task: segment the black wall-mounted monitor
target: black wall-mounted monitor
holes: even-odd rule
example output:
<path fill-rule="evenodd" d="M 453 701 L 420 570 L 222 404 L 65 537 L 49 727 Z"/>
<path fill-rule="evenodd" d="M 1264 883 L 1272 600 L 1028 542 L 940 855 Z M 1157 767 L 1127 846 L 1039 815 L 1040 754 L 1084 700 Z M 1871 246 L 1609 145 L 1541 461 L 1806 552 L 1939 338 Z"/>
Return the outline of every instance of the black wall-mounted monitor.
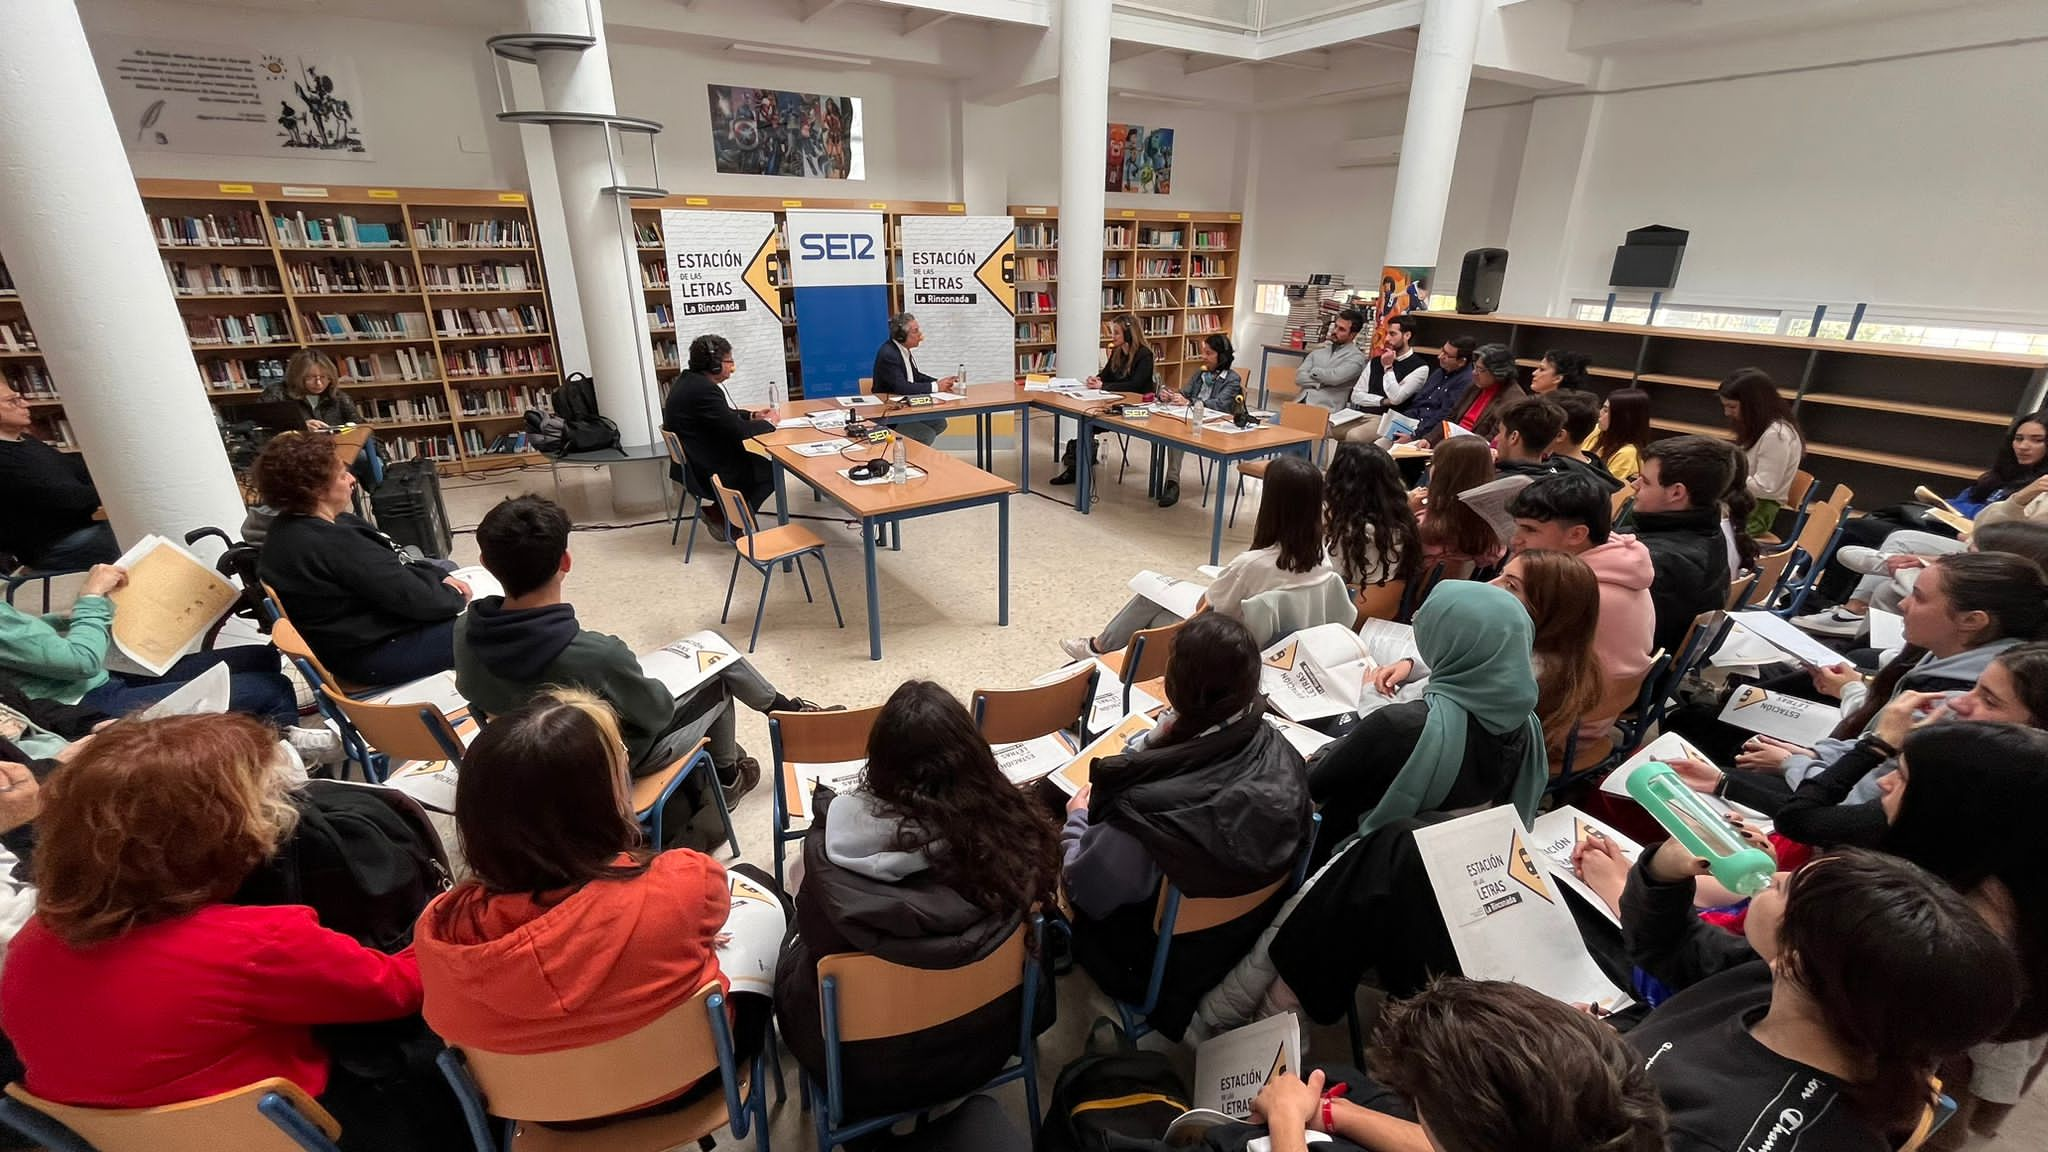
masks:
<path fill-rule="evenodd" d="M 1675 285 L 1685 248 L 1672 246 L 1631 244 L 1617 247 L 1609 281 L 1611 287 L 1668 290 Z"/>

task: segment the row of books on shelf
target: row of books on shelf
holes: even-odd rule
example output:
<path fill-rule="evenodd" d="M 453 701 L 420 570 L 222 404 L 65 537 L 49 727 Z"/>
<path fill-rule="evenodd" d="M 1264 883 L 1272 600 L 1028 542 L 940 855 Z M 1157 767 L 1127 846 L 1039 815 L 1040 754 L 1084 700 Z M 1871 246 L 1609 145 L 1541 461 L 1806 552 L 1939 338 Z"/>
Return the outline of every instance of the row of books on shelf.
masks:
<path fill-rule="evenodd" d="M 1137 307 L 1142 310 L 1170 309 L 1180 307 L 1179 303 L 1168 289 L 1154 287 L 1137 289 Z"/>
<path fill-rule="evenodd" d="M 443 350 L 448 378 L 547 373 L 557 371 L 553 348 L 548 343 L 511 345 L 473 345 Z"/>
<path fill-rule="evenodd" d="M 54 400 L 59 397 L 45 366 L 37 362 L 23 362 L 0 367 L 0 376 L 15 393 L 31 400 Z"/>
<path fill-rule="evenodd" d="M 641 248 L 660 248 L 664 246 L 664 242 L 659 224 L 651 221 L 634 221 L 633 228 L 636 245 Z"/>
<path fill-rule="evenodd" d="M 1016 243 L 1019 248 L 1052 248 L 1058 245 L 1058 228 L 1056 224 L 1040 222 L 1026 222 L 1018 225 L 1016 231 Z"/>
<path fill-rule="evenodd" d="M 160 244 L 168 246 L 268 246 L 270 240 L 258 211 L 252 207 L 245 209 L 225 209 L 199 215 L 159 214 L 154 217 L 153 224 Z"/>
<path fill-rule="evenodd" d="M 446 218 L 415 219 L 412 224 L 412 234 L 415 246 L 422 248 L 517 248 L 534 246 L 531 223 L 522 217 L 504 217 L 479 220 L 454 220 Z"/>
<path fill-rule="evenodd" d="M 329 257 L 315 260 L 295 260 L 287 262 L 286 269 L 293 293 L 316 293 L 413 292 L 418 290 L 413 268 L 408 261 L 368 260 L 360 258 Z"/>
<path fill-rule="evenodd" d="M 267 265 L 201 263 L 165 258 L 162 263 L 167 278 L 175 293 L 185 296 L 278 294 L 283 291 L 275 268 Z"/>
<path fill-rule="evenodd" d="M 672 305 L 665 303 L 656 303 L 646 313 L 650 329 L 657 330 L 673 330 L 675 326 L 675 314 Z"/>
<path fill-rule="evenodd" d="M 1102 306 L 1105 311 L 1114 310 L 1119 311 L 1129 309 L 1129 299 L 1128 290 L 1120 287 L 1113 288 L 1105 287 L 1102 291 Z"/>
<path fill-rule="evenodd" d="M 1051 349 L 1018 353 L 1017 360 L 1019 373 L 1049 373 L 1054 371 L 1054 355 Z"/>
<path fill-rule="evenodd" d="M 38 347 L 35 337 L 25 318 L 0 319 L 0 352 L 18 353 L 36 351 Z"/>
<path fill-rule="evenodd" d="M 1193 334 L 1203 334 L 1224 331 L 1228 326 L 1224 314 L 1216 312 L 1204 312 L 1188 314 L 1188 333 Z"/>
<path fill-rule="evenodd" d="M 280 245 L 292 247 L 377 248 L 405 247 L 402 233 L 394 235 L 394 230 L 403 226 L 389 222 L 365 221 L 344 212 L 328 217 L 318 216 L 308 217 L 304 211 L 290 214 L 272 213 L 271 221 Z"/>
<path fill-rule="evenodd" d="M 283 312 L 264 312 L 233 315 L 187 315 L 183 318 L 191 343 L 198 345 L 256 345 L 294 342 L 295 338 L 289 320 Z"/>
<path fill-rule="evenodd" d="M 248 358 L 223 358 L 202 359 L 198 365 L 208 389 L 214 391 L 237 391 L 255 389 L 265 389 L 282 384 L 285 377 L 286 360 L 274 357 Z M 348 383 L 345 374 L 340 382 Z"/>
<path fill-rule="evenodd" d="M 343 384 L 401 381 L 422 381 L 435 379 L 438 375 L 434 354 L 431 349 L 405 347 L 376 353 L 343 355 L 335 357 L 339 375 Z"/>
<path fill-rule="evenodd" d="M 1016 294 L 1017 314 L 1024 315 L 1053 314 L 1057 307 L 1056 294 L 1044 291 L 1019 290 Z"/>
<path fill-rule="evenodd" d="M 1104 247 L 1112 249 L 1127 249 L 1132 246 L 1134 232 L 1130 225 L 1113 224 L 1104 227 Z"/>
<path fill-rule="evenodd" d="M 1200 335 L 1191 335 L 1185 342 L 1185 359 L 1187 363 L 1199 366 L 1201 359 L 1201 355 L 1207 333 Z"/>
<path fill-rule="evenodd" d="M 1223 307 L 1226 303 L 1214 289 L 1206 286 L 1194 285 L 1188 289 L 1187 306 L 1191 308 L 1204 307 Z"/>
<path fill-rule="evenodd" d="M 1050 321 L 1036 321 L 1034 322 L 1019 322 L 1016 326 L 1016 341 L 1021 342 L 1050 342 L 1054 340 L 1054 324 Z"/>
<path fill-rule="evenodd" d="M 656 336 L 653 341 L 653 352 L 656 369 L 676 370 L 680 367 L 677 340 L 672 336 Z"/>
<path fill-rule="evenodd" d="M 52 446 L 66 451 L 77 451 L 77 444 L 69 420 L 60 414 L 49 418 L 36 421 L 35 426 L 37 437 Z"/>
<path fill-rule="evenodd" d="M 1137 247 L 1144 248 L 1182 249 L 1185 245 L 1185 233 L 1178 228 L 1166 229 L 1151 227 L 1142 227 L 1138 229 Z"/>
<path fill-rule="evenodd" d="M 1103 275 L 1105 279 L 1118 280 L 1130 278 L 1131 261 L 1124 257 L 1105 257 Z"/>
<path fill-rule="evenodd" d="M 669 269 L 666 259 L 642 259 L 641 264 L 643 287 L 650 289 L 665 289 L 670 286 Z"/>
<path fill-rule="evenodd" d="M 442 290 L 538 291 L 542 282 L 535 264 L 529 260 L 515 262 L 488 260 L 473 264 L 428 263 L 424 265 L 425 283 L 429 289 Z"/>
<path fill-rule="evenodd" d="M 1057 258 L 1040 256 L 1020 257 L 1017 261 L 1017 278 L 1021 281 L 1049 281 L 1057 278 Z"/>
<path fill-rule="evenodd" d="M 1153 257 L 1139 261 L 1139 278 L 1152 278 L 1177 279 L 1182 278 L 1183 262 L 1177 258 Z"/>
<path fill-rule="evenodd" d="M 1140 323 L 1142 334 L 1149 338 L 1174 336 L 1178 331 L 1178 317 L 1172 314 L 1141 316 Z"/>
<path fill-rule="evenodd" d="M 392 396 L 356 396 L 355 403 L 358 411 L 364 420 L 371 423 L 401 423 L 445 419 L 448 413 L 445 399 L 438 391 Z"/>
<path fill-rule="evenodd" d="M 1207 230 L 1199 229 L 1194 232 L 1194 249 L 1227 249 L 1233 247 L 1234 243 L 1232 235 L 1228 230 Z"/>
<path fill-rule="evenodd" d="M 1227 261 L 1221 257 L 1196 255 L 1192 259 L 1191 277 L 1201 277 L 1220 278 L 1228 276 Z"/>
<path fill-rule="evenodd" d="M 431 332 L 427 316 L 420 312 L 379 312 L 364 311 L 348 313 L 327 312 L 302 314 L 309 338 L 315 342 L 326 340 L 391 339 L 398 338 L 426 340 L 430 338 Z"/>
<path fill-rule="evenodd" d="M 475 308 L 443 308 L 435 311 L 437 334 L 444 337 L 490 335 L 529 335 L 547 332 L 546 314 L 539 305 L 504 305 L 493 309 Z"/>
<path fill-rule="evenodd" d="M 466 455 L 473 457 L 497 454 L 515 454 L 528 450 L 526 433 L 522 431 L 505 432 L 489 434 L 475 428 L 461 429 L 461 441 Z"/>
<path fill-rule="evenodd" d="M 428 459 L 440 462 L 452 462 L 458 458 L 457 437 L 453 434 L 379 434 L 379 441 L 391 459 L 401 461 Z M 480 455 L 483 448 L 476 450 Z"/>

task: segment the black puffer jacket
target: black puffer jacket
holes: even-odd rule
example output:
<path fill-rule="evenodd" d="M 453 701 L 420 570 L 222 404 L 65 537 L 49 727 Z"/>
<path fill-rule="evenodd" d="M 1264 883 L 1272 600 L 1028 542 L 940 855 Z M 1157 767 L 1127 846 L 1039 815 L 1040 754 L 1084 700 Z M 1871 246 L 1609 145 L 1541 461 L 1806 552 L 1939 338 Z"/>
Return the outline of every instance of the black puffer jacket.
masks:
<path fill-rule="evenodd" d="M 1022 910 L 997 915 L 972 903 L 921 866 L 891 881 L 840 866 L 827 852 L 828 826 L 834 805 L 859 803 L 858 797 L 838 797 L 821 787 L 812 799 L 815 818 L 803 841 L 803 878 L 795 900 L 794 929 L 785 939 L 776 970 L 775 1010 L 783 1038 L 804 1068 L 822 1084 L 826 1072 L 817 966 L 820 957 L 855 951 L 909 967 L 937 970 L 957 968 L 986 957 L 1008 940 L 1025 916 Z M 966 1096 L 990 1079 L 1016 1051 L 1023 996 L 1005 996 L 935 1029 L 842 1045 L 842 1072 L 849 1117 L 919 1109 Z M 1051 1021 L 1052 992 L 1048 981 L 1038 995 L 1040 1028 Z"/>
<path fill-rule="evenodd" d="M 1650 592 L 1655 615 L 1653 645 L 1677 657 L 1676 648 L 1698 614 L 1725 606 L 1729 589 L 1728 547 L 1717 506 L 1676 512 L 1636 513 L 1633 520 L 1637 537 L 1650 553 L 1654 574 Z"/>
<path fill-rule="evenodd" d="M 1255 712 L 1215 732 L 1160 747 L 1146 747 L 1098 762 L 1091 772 L 1090 822 L 1115 827 L 1138 840 L 1159 870 L 1189 898 L 1245 896 L 1288 876 L 1296 865 L 1313 819 L 1306 767 L 1295 749 Z M 1158 1002 L 1149 1019 L 1155 1029 L 1177 1041 L 1201 997 L 1243 957 L 1285 900 L 1284 889 L 1256 912 L 1230 923 L 1175 937 Z M 1074 925 L 1076 958 L 1106 993 L 1133 1003 L 1142 1000 L 1157 939 L 1153 926 L 1155 901 L 1128 904 L 1099 920 L 1078 914 Z"/>

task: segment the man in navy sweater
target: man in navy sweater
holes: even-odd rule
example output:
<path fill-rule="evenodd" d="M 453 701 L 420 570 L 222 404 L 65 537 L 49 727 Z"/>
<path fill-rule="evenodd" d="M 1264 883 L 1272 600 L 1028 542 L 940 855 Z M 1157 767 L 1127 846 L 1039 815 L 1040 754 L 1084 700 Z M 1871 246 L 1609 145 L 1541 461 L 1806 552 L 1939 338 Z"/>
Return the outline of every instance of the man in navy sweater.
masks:
<path fill-rule="evenodd" d="M 959 383 L 958 377 L 935 378 L 918 370 L 912 353 L 923 341 L 921 328 L 916 318 L 907 312 L 891 318 L 889 325 L 889 340 L 877 352 L 873 369 L 873 394 L 903 396 L 928 395 L 935 391 L 952 392 Z M 945 429 L 946 422 L 942 417 L 929 420 L 905 421 L 894 425 L 901 433 L 923 444 L 931 445 Z"/>

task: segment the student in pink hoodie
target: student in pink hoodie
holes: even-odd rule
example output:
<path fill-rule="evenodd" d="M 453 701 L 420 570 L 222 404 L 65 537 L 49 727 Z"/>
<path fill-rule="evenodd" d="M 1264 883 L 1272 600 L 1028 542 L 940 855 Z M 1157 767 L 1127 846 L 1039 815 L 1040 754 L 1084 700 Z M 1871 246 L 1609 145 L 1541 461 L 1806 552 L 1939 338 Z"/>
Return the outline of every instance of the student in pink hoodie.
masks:
<path fill-rule="evenodd" d="M 1542 478 L 1518 493 L 1507 507 L 1515 522 L 1514 551 L 1555 550 L 1576 556 L 1592 569 L 1599 583 L 1600 605 L 1594 652 L 1611 691 L 1581 729 L 1581 739 L 1599 736 L 1613 723 L 1651 663 L 1655 615 L 1649 591 L 1654 571 L 1649 551 L 1633 535 L 1611 532 L 1612 491 L 1588 475 L 1568 473 Z"/>

